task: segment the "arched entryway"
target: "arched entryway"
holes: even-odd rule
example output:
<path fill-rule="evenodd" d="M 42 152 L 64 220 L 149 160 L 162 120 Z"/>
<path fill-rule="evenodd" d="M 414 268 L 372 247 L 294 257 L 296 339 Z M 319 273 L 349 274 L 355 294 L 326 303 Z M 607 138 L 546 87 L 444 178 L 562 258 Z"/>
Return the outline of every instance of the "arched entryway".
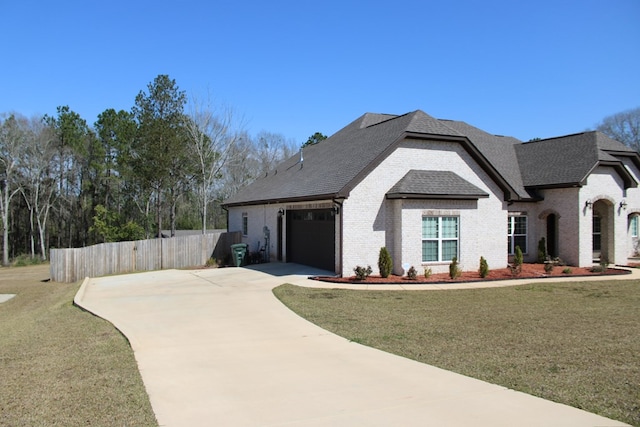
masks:
<path fill-rule="evenodd" d="M 592 214 L 592 250 L 594 262 L 599 262 L 603 259 L 612 260 L 614 255 L 614 205 L 610 200 L 604 199 L 599 199 L 593 203 Z"/>
<path fill-rule="evenodd" d="M 555 258 L 560 256 L 559 243 L 559 223 L 560 215 L 555 210 L 547 209 L 539 214 L 538 218 L 541 222 L 540 226 L 544 227 L 541 236 L 545 241 L 545 249 L 548 257 Z"/>
<path fill-rule="evenodd" d="M 629 213 L 628 217 L 627 226 L 628 250 L 627 256 L 635 258 L 639 256 L 640 248 L 639 242 L 640 230 L 640 212 L 634 211 Z"/>

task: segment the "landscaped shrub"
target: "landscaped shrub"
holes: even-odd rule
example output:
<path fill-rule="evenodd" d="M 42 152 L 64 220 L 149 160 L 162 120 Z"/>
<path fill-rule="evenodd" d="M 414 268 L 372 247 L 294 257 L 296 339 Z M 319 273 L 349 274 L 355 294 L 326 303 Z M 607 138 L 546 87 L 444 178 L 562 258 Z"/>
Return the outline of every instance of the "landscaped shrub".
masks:
<path fill-rule="evenodd" d="M 562 271 L 563 274 L 572 274 L 572 269 L 567 267 L 568 268 L 564 268 Z"/>
<path fill-rule="evenodd" d="M 606 271 L 608 267 L 609 261 L 607 257 L 603 255 L 601 255 L 599 264 L 601 268 L 601 271 L 604 272 Z"/>
<path fill-rule="evenodd" d="M 515 247 L 514 258 L 514 265 L 519 266 L 521 266 L 523 263 L 523 254 L 520 247 L 518 246 Z"/>
<path fill-rule="evenodd" d="M 457 257 L 453 257 L 452 260 L 451 264 L 449 266 L 449 275 L 451 279 L 455 279 L 461 276 L 461 271 L 458 262 Z"/>
<path fill-rule="evenodd" d="M 379 270 L 381 277 L 386 278 L 389 276 L 393 268 L 393 262 L 391 257 L 386 247 L 381 247 L 379 253 L 378 264 Z"/>
<path fill-rule="evenodd" d="M 521 250 L 519 246 L 516 246 L 515 248 L 513 264 L 509 265 L 512 275 L 516 276 L 520 274 L 522 270 L 523 259 L 523 255 Z"/>
<path fill-rule="evenodd" d="M 485 278 L 489 273 L 489 268 L 488 264 L 486 260 L 482 255 L 480 259 L 479 269 L 478 271 L 481 278 Z"/>
<path fill-rule="evenodd" d="M 355 274 L 357 280 L 364 280 L 372 273 L 372 269 L 370 265 L 365 268 L 360 266 L 356 266 L 354 269 Z"/>
<path fill-rule="evenodd" d="M 551 262 L 546 262 L 544 265 L 544 269 L 545 273 L 550 274 L 551 274 L 552 271 L 554 267 L 554 264 Z"/>
<path fill-rule="evenodd" d="M 425 268 L 424 271 L 424 278 L 427 279 L 431 276 L 432 272 L 431 268 Z"/>
<path fill-rule="evenodd" d="M 410 280 L 416 280 L 417 278 L 417 272 L 414 266 L 411 266 L 407 272 L 407 275 Z"/>
<path fill-rule="evenodd" d="M 544 263 L 547 258 L 546 242 L 545 237 L 542 237 L 538 243 L 538 262 L 540 263 Z"/>

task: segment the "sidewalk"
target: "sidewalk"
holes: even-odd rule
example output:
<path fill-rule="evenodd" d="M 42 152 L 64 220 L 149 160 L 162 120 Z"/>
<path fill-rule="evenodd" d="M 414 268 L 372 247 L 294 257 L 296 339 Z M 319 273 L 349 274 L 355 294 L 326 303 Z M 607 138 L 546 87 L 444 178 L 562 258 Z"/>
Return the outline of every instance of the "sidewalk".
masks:
<path fill-rule="evenodd" d="M 273 295 L 270 289 L 283 283 L 317 287 L 323 283 L 306 279 L 307 275 L 319 274 L 304 267 L 291 264 L 266 264 L 257 268 L 235 268 L 183 271 L 171 270 L 85 280 L 76 297 L 76 304 L 110 321 L 124 333 L 131 343 L 158 422 L 163 426 L 391 426 L 621 426 L 625 424 L 583 411 L 470 378 L 357 344 L 330 333 L 304 320 L 286 308 Z"/>

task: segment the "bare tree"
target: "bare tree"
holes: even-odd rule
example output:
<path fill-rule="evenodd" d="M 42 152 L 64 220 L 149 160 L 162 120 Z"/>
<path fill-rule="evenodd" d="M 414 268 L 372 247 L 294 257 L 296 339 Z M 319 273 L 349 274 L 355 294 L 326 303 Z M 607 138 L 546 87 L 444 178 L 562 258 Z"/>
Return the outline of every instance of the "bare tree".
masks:
<path fill-rule="evenodd" d="M 292 156 L 297 150 L 295 141 L 286 138 L 281 134 L 264 131 L 260 131 L 257 135 L 254 141 L 255 156 L 259 164 L 258 176 L 262 175 L 274 169 L 279 162 Z"/>
<path fill-rule="evenodd" d="M 40 253 L 43 260 L 47 259 L 46 231 L 47 223 L 56 192 L 56 182 L 53 163 L 56 153 L 55 136 L 51 127 L 45 125 L 41 119 L 34 118 L 30 120 L 28 133 L 24 141 L 24 151 L 20 167 L 22 178 L 20 189 L 29 210 L 31 230 L 31 248 L 32 256 L 35 256 L 34 230 L 36 223 L 39 237 Z"/>
<path fill-rule="evenodd" d="M 10 204 L 12 199 L 20 190 L 18 183 L 18 172 L 19 162 L 22 156 L 22 151 L 24 146 L 26 117 L 13 115 L 0 117 L 0 210 L 0 215 L 2 218 L 3 240 L 3 265 L 9 265 L 9 226 Z"/>
<path fill-rule="evenodd" d="M 195 179 L 197 183 L 197 194 L 202 222 L 202 233 L 205 234 L 207 229 L 207 212 L 215 182 L 221 178 L 223 167 L 236 160 L 230 156 L 244 156 L 237 143 L 241 140 L 239 129 L 242 123 L 236 123 L 234 112 L 230 107 L 225 106 L 214 108 L 209 100 L 205 103 L 201 102 L 194 98 L 189 107 L 189 113 L 185 120 L 191 148 L 197 160 L 197 167 Z"/>
<path fill-rule="evenodd" d="M 597 129 L 612 138 L 623 143 L 639 152 L 640 152 L 640 107 L 624 111 L 604 118 L 601 123 L 597 126 Z"/>

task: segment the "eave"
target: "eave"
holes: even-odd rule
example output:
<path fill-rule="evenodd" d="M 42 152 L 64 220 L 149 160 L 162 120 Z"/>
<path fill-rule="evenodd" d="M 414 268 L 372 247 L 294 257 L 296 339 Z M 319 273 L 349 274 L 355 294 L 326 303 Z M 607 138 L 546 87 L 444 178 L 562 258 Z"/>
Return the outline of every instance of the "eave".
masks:
<path fill-rule="evenodd" d="M 461 195 L 439 194 L 422 194 L 400 193 L 392 193 L 390 194 L 386 194 L 386 199 L 418 199 L 422 200 L 424 199 L 439 200 L 443 199 L 448 200 L 476 200 L 480 198 L 487 198 L 490 196 L 486 193 L 473 195 Z"/>
<path fill-rule="evenodd" d="M 332 200 L 345 199 L 338 193 L 330 193 L 328 194 L 310 195 L 308 196 L 292 197 L 272 199 L 263 199 L 232 203 L 223 203 L 222 206 L 226 208 L 232 207 L 261 205 L 278 204 L 289 203 L 304 202 L 326 200 Z"/>

